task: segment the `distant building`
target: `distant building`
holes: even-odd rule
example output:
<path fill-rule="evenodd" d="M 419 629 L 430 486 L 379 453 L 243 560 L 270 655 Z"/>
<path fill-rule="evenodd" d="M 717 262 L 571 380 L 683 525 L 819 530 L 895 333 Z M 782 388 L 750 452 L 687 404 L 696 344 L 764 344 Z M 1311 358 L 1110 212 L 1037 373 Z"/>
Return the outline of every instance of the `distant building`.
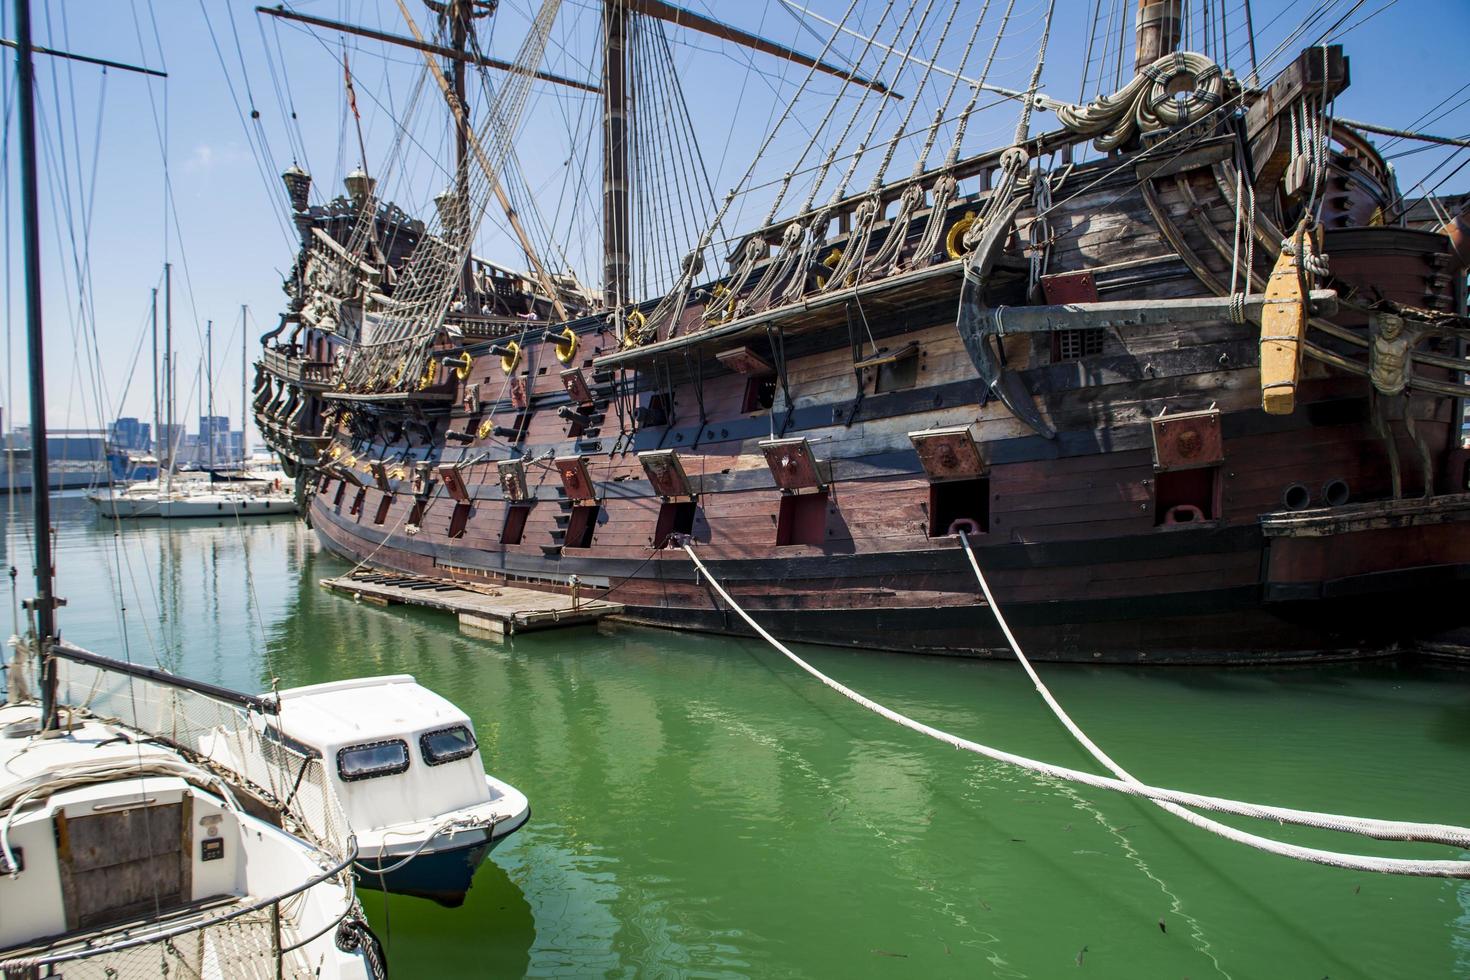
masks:
<path fill-rule="evenodd" d="M 151 425 L 132 417 L 120 417 L 110 424 L 108 431 L 108 440 L 113 449 L 144 451 L 152 449 L 152 438 Z"/>
<path fill-rule="evenodd" d="M 176 453 L 181 452 L 184 435 L 184 426 L 180 425 L 171 426 L 162 422 L 159 427 L 158 440 L 158 453 L 166 454 L 172 451 Z"/>

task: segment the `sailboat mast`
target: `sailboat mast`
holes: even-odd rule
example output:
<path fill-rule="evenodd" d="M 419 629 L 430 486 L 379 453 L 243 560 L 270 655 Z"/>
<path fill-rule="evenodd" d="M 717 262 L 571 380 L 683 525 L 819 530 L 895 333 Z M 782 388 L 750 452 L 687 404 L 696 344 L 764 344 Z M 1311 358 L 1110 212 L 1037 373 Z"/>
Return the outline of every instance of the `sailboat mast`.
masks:
<path fill-rule="evenodd" d="M 206 384 L 208 389 L 206 423 L 208 443 L 207 458 L 212 481 L 215 462 L 215 410 L 213 388 L 213 359 L 212 336 L 212 320 L 206 320 Z"/>
<path fill-rule="evenodd" d="M 168 440 L 166 465 L 167 481 L 171 486 L 171 481 L 176 445 L 174 430 L 175 401 L 172 337 L 171 299 L 171 264 L 166 262 L 164 268 L 165 300 L 164 308 L 165 318 L 164 379 L 167 436 Z"/>
<path fill-rule="evenodd" d="M 38 205 L 36 133 L 30 9 L 29 0 L 15 0 L 23 236 L 29 370 L 36 597 L 28 604 L 36 617 L 36 654 L 42 667 L 42 729 L 53 729 L 56 724 L 56 671 L 48 651 L 55 639 L 55 602 L 52 590 L 54 574 L 50 520 L 48 463 Z"/>
<path fill-rule="evenodd" d="M 608 310 L 619 311 L 629 300 L 630 261 L 629 256 L 629 209 L 627 121 L 628 97 L 625 54 L 629 12 L 623 0 L 605 0 L 603 5 L 604 101 L 603 139 L 604 171 L 603 189 L 604 205 L 604 305 Z"/>
<path fill-rule="evenodd" d="M 158 288 L 152 288 L 151 304 L 152 376 L 153 430 L 153 449 L 156 460 L 162 460 L 159 441 L 161 436 L 160 423 L 159 385 L 158 370 L 159 366 L 158 337 Z"/>
<path fill-rule="evenodd" d="M 240 446 L 241 463 L 249 458 L 247 433 L 249 416 L 247 405 L 247 364 L 248 360 L 246 338 L 248 319 L 247 313 L 248 309 L 247 305 L 242 304 L 241 309 L 241 398 L 242 424 Z"/>

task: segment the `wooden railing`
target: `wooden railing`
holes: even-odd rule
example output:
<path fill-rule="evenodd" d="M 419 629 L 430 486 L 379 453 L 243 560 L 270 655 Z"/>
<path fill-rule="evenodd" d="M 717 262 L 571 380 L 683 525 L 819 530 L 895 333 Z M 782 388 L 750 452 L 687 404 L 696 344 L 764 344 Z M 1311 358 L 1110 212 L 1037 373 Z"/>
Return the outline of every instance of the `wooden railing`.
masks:
<path fill-rule="evenodd" d="M 326 385 L 332 383 L 332 362 L 307 360 L 301 357 L 295 348 L 288 346 L 265 348 L 262 359 L 265 369 L 280 379 L 308 385 Z"/>

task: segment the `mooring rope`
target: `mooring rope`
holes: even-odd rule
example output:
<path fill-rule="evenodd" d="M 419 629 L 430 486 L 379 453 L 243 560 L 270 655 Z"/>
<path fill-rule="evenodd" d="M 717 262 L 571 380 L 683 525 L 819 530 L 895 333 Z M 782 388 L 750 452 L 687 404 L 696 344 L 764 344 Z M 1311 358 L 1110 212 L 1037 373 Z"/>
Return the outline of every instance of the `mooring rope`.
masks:
<path fill-rule="evenodd" d="M 1106 777 L 1014 754 L 929 726 L 881 704 L 844 685 L 804 661 L 756 622 L 709 572 L 686 539 L 681 546 L 705 580 L 754 632 L 812 677 L 852 701 L 897 724 L 960 749 L 1050 777 L 1148 799 L 1163 804 L 1189 805 L 1212 811 L 1357 834 L 1378 839 L 1437 843 L 1470 848 L 1470 828 L 1337 815 L 1250 803 L 1151 786 L 1133 779 Z M 1267 839 L 1212 821 L 1186 810 L 1180 816 L 1205 830 L 1268 853 L 1345 869 L 1421 877 L 1470 878 L 1470 861 L 1403 859 L 1339 853 Z M 1076 737 L 1116 772 L 1121 771 L 1070 722 L 1022 655 L 1022 662 L 1040 691 Z M 993 601 L 990 606 L 1017 655 L 1021 656 L 1019 648 Z M 983 590 L 990 593 L 981 576 Z"/>

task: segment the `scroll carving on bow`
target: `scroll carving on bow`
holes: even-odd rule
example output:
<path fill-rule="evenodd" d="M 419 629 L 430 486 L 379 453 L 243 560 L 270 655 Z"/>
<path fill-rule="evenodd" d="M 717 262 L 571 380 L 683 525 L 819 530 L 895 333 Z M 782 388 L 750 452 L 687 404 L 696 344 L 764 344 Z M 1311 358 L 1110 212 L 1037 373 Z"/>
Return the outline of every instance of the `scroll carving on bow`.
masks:
<path fill-rule="evenodd" d="M 1051 108 L 1065 127 L 1078 134 L 1095 136 L 1094 145 L 1102 152 L 1126 145 L 1139 134 L 1199 121 L 1239 93 L 1241 87 L 1232 72 L 1220 67 L 1204 55 L 1192 52 L 1174 52 L 1159 59 L 1136 75 L 1127 85 L 1111 95 L 1101 97 L 1081 106 L 1039 99 L 1038 108 Z"/>

